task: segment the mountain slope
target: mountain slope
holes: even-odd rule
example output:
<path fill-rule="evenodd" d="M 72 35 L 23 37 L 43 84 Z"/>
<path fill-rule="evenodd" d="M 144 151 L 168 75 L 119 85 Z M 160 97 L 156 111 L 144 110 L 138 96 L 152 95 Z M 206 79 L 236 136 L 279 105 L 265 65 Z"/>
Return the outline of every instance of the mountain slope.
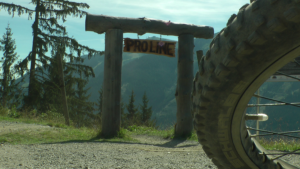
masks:
<path fill-rule="evenodd" d="M 146 91 L 149 101 L 148 105 L 151 106 L 154 112 L 153 117 L 156 117 L 158 122 L 162 127 L 166 127 L 172 124 L 176 119 L 176 110 L 175 91 L 177 80 L 177 64 L 178 54 L 177 56 L 178 43 L 176 43 L 176 49 L 175 58 L 150 54 L 132 53 L 123 52 L 122 75 L 122 100 L 127 104 L 132 90 L 134 90 L 135 94 L 136 105 L 141 104 L 142 96 Z M 93 57 L 89 60 L 84 55 L 83 58 L 86 58 L 82 64 L 90 66 L 93 68 L 95 74 L 95 78 L 89 78 L 89 81 L 86 87 L 92 87 L 89 91 L 91 95 L 88 101 L 97 102 L 99 95 L 97 91 L 99 90 L 103 83 L 104 59 L 104 55 L 100 56 Z M 208 49 L 209 44 L 211 40 L 201 39 L 195 39 L 194 42 L 195 46 L 194 51 L 194 75 L 198 69 L 197 62 L 197 58 L 195 54 L 197 50 L 203 50 L 204 54 Z M 28 86 L 29 77 L 27 73 L 23 87 Z M 150 37 L 149 39 L 158 40 L 161 38 L 155 37 Z M 168 39 L 162 38 L 163 41 L 169 41 Z M 23 91 L 27 94 L 27 88 Z"/>

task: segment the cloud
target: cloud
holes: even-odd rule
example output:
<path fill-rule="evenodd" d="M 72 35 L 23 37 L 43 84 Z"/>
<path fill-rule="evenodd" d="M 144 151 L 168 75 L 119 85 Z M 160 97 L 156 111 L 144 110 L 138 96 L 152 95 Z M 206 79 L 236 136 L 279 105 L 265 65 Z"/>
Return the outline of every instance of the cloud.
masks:
<path fill-rule="evenodd" d="M 225 28 L 228 19 L 233 13 L 237 13 L 240 7 L 246 3 L 249 3 L 249 0 L 228 0 L 224 1 L 218 0 L 175 0 L 171 1 L 153 0 L 138 0 L 140 1 L 132 0 L 84 0 L 69 0 L 76 2 L 86 3 L 90 5 L 90 9 L 82 9 L 92 14 L 101 14 L 110 16 L 135 18 L 144 17 L 178 23 L 182 23 L 212 26 L 216 32 L 220 31 L 224 26 Z M 23 15 L 19 18 L 17 15 L 13 18 L 5 11 L 1 8 L 0 15 L 0 33 L 3 34 L 8 22 L 11 23 L 12 29 L 16 39 L 17 47 L 17 52 L 23 55 L 28 53 L 31 49 L 31 45 L 23 45 L 27 41 L 32 43 L 32 31 L 31 27 L 33 20 L 28 21 L 28 15 Z M 99 50 L 104 50 L 104 41 L 105 35 L 100 33 L 100 35 L 90 31 L 86 32 L 85 29 L 85 17 L 81 18 L 77 17 L 68 16 L 67 20 L 64 24 L 67 28 L 69 36 L 74 38 L 84 45 Z M 3 0 L 1 2 L 18 4 L 34 10 L 35 5 L 28 3 L 32 0 Z M 124 33 L 123 37 L 137 38 L 137 33 Z M 160 36 L 157 34 L 152 34 L 148 33 L 138 38 L 144 39 L 150 36 Z M 178 37 L 162 35 L 162 38 L 167 38 L 173 40 L 178 40 Z"/>
<path fill-rule="evenodd" d="M 239 8 L 246 3 L 248 3 L 248 0 L 225 0 L 227 1 L 213 0 L 208 1 L 206 0 L 173 0 L 172 2 L 168 1 L 154 0 L 149 1 L 147 0 L 142 0 L 138 1 L 132 0 L 128 0 L 124 1 L 120 0 L 100 0 L 96 1 L 92 0 L 86 0 L 85 3 L 89 4 L 90 8 L 85 10 L 89 13 L 99 15 L 103 14 L 104 15 L 119 17 L 128 17 L 135 18 L 144 17 L 151 18 L 168 21 L 169 20 L 179 23 L 189 23 L 199 25 L 205 25 L 205 23 L 222 22 L 226 22 L 232 13 L 237 13 Z M 72 22 L 83 23 L 81 19 L 76 18 L 68 17 L 68 22 Z"/>

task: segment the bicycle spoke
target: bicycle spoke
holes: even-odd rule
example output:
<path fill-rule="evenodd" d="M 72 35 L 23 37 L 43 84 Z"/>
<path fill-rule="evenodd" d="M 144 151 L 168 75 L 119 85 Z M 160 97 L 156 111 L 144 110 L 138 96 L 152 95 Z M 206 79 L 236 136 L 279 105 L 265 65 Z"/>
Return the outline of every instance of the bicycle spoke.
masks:
<path fill-rule="evenodd" d="M 298 149 L 291 152 L 287 153 L 283 153 L 275 154 L 277 153 L 272 154 L 274 153 L 270 154 L 264 154 L 267 155 L 281 155 L 272 159 L 269 160 L 275 160 L 284 156 L 291 154 L 300 154 L 300 153 L 293 153 L 295 152 L 300 150 L 300 149 Z"/>
<path fill-rule="evenodd" d="M 285 102 L 276 100 L 266 97 L 255 94 L 252 96 L 257 97 L 269 100 L 281 103 L 285 103 L 287 105 L 295 106 L 296 107 L 300 107 L 300 106 L 297 106 L 297 105 Z"/>
<path fill-rule="evenodd" d="M 297 63 L 298 66 L 300 66 L 300 63 L 295 59 L 294 58 L 294 62 Z"/>
<path fill-rule="evenodd" d="M 292 105 L 300 105 L 300 102 L 296 102 L 298 103 L 288 103 L 290 104 L 282 103 L 275 103 L 261 104 L 248 104 L 247 107 L 252 107 L 267 106 L 277 106 Z"/>
<path fill-rule="evenodd" d="M 291 78 L 296 80 L 300 81 L 300 79 L 286 74 L 278 71 L 275 73 L 278 73 Z"/>
<path fill-rule="evenodd" d="M 300 130 L 293 131 L 283 132 L 274 132 L 265 130 L 250 128 L 252 127 L 247 127 L 247 129 L 248 129 L 256 131 L 260 131 L 270 133 L 272 134 L 265 134 L 255 135 L 251 135 L 250 137 L 265 136 L 276 135 L 280 135 L 288 137 L 296 138 L 300 139 L 300 137 L 287 135 L 287 134 L 294 133 L 300 133 Z"/>

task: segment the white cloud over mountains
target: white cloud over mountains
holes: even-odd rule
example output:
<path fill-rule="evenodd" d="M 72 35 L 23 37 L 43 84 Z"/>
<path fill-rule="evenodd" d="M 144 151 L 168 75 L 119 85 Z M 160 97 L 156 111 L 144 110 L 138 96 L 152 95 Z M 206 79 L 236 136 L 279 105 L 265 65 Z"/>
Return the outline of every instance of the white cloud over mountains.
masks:
<path fill-rule="evenodd" d="M 249 0 L 228 0 L 224 1 L 218 0 L 168 0 L 164 1 L 160 0 L 125 0 L 127 1 L 121 0 L 72 0 L 76 2 L 83 2 L 89 4 L 90 8 L 84 10 L 92 14 L 101 14 L 110 16 L 136 18 L 143 17 L 164 20 L 179 23 L 183 23 L 199 25 L 205 25 L 214 27 L 216 33 L 219 31 L 226 25 L 228 19 L 233 13 L 237 13 L 241 6 L 249 2 Z M 10 23 L 17 45 L 17 51 L 21 56 L 21 58 L 25 58 L 31 49 L 32 37 L 32 31 L 31 27 L 33 20 L 28 20 L 26 14 L 20 17 L 16 16 L 13 18 L 7 14 L 7 11 L 1 9 L 0 14 L 0 38 L 4 33 L 8 22 Z M 85 32 L 85 17 L 80 19 L 69 16 L 64 24 L 67 28 L 69 36 L 72 36 L 85 46 L 88 46 L 97 50 L 104 50 L 104 34 L 99 35 L 93 32 Z M 31 9 L 34 9 L 34 5 L 30 4 L 30 0 L 2 0 L 2 2 L 8 3 L 12 3 L 24 6 Z M 137 34 L 127 33 L 123 37 L 137 38 Z M 153 34 L 148 34 L 148 33 L 138 38 L 143 39 L 149 36 L 160 36 Z M 165 38 L 177 40 L 177 36 L 167 36 L 161 35 Z"/>

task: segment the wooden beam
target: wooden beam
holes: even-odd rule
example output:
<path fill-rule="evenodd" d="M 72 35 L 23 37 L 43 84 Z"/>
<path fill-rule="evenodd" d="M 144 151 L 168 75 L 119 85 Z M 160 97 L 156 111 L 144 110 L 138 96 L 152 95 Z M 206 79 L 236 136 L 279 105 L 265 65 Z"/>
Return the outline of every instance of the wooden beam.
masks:
<path fill-rule="evenodd" d="M 202 26 L 190 24 L 179 23 L 175 23 L 171 22 L 168 26 L 167 23 L 169 21 L 158 20 L 146 18 L 137 18 L 115 17 L 103 15 L 97 15 L 87 14 L 86 16 L 85 31 L 93 31 L 97 33 L 101 34 L 105 32 L 110 29 L 122 29 L 124 33 L 137 33 L 140 35 L 147 33 L 152 33 L 165 35 L 169 35 L 178 36 L 182 34 L 190 34 L 194 36 L 192 37 L 198 38 L 211 39 L 214 35 L 214 29 L 209 26 Z"/>
<path fill-rule="evenodd" d="M 106 31 L 105 38 L 105 52 L 104 71 L 103 94 L 102 120 L 102 136 L 107 137 L 112 137 L 117 135 L 120 130 L 121 120 L 121 109 L 120 105 L 121 97 L 121 78 L 122 60 L 123 38 L 123 34 L 122 30 L 118 29 L 112 29 Z"/>

